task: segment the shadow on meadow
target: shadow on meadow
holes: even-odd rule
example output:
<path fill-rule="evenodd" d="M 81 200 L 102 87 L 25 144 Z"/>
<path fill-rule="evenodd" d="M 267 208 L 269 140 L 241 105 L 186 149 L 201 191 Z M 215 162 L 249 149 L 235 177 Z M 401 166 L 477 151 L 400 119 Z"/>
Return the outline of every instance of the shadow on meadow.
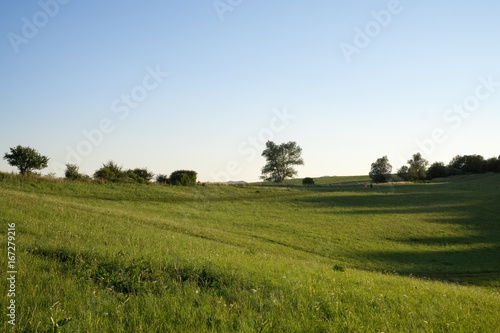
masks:
<path fill-rule="evenodd" d="M 399 236 L 386 236 L 383 240 L 395 244 L 385 251 L 367 251 L 358 253 L 369 262 L 375 262 L 395 273 L 468 284 L 483 285 L 500 287 L 500 208 L 497 204 L 500 198 L 500 192 L 496 183 L 487 183 L 467 182 L 469 183 L 400 185 L 396 186 L 377 186 L 372 189 L 363 189 L 355 188 L 351 191 L 339 191 L 338 188 L 312 187 L 305 190 L 320 194 L 297 198 L 298 203 L 323 209 L 325 214 L 357 215 L 369 221 L 371 216 L 379 220 L 382 214 L 393 222 L 400 218 L 405 219 Z M 455 234 L 451 236 L 444 233 L 437 235 L 425 230 L 425 223 L 451 225 L 450 232 Z M 416 224 L 422 223 L 423 230 L 419 236 L 413 232 L 410 238 L 405 227 L 413 218 Z M 457 235 L 461 231 L 463 236 Z"/>

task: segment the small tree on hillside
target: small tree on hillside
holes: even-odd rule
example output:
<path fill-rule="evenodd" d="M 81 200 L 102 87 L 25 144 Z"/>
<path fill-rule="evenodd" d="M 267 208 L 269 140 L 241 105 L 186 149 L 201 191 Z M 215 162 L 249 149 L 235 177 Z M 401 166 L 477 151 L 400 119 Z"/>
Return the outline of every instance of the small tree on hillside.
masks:
<path fill-rule="evenodd" d="M 392 165 L 390 164 L 387 156 L 383 156 L 383 157 L 376 160 L 376 162 L 372 163 L 371 166 L 371 170 L 369 173 L 370 178 L 376 183 L 380 183 L 389 181 L 391 179 Z"/>
<path fill-rule="evenodd" d="M 109 161 L 94 173 L 94 178 L 100 180 L 108 181 L 113 182 L 119 182 L 124 180 L 126 176 L 126 175 L 122 168 L 118 166 L 115 162 L 111 161 Z"/>
<path fill-rule="evenodd" d="M 34 170 L 40 170 L 47 167 L 48 165 L 49 158 L 38 153 L 35 149 L 28 147 L 23 147 L 19 145 L 14 148 L 10 148 L 10 153 L 5 153 L 4 158 L 11 166 L 17 167 L 21 175 L 31 174 Z"/>
<path fill-rule="evenodd" d="M 279 183 L 286 179 L 297 175 L 297 171 L 292 167 L 296 165 L 303 165 L 304 162 L 301 156 L 302 150 L 297 144 L 296 142 L 290 142 L 277 145 L 271 141 L 267 141 L 265 150 L 263 151 L 262 156 L 266 158 L 267 163 L 262 169 L 262 174 L 261 178 L 267 181 L 271 181 Z"/>
<path fill-rule="evenodd" d="M 65 177 L 70 180 L 81 180 L 89 177 L 85 175 L 79 173 L 79 168 L 77 165 L 73 164 L 66 164 Z"/>

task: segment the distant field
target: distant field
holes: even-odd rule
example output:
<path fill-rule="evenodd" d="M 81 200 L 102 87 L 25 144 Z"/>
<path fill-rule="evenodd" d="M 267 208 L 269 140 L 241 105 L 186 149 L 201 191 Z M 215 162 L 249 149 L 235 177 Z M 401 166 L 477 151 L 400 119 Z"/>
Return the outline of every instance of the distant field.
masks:
<path fill-rule="evenodd" d="M 346 185 L 365 184 L 370 183 L 370 176 L 325 176 L 321 177 L 313 178 L 316 185 Z M 288 185 L 302 185 L 302 179 L 293 179 L 289 180 L 286 180 L 284 183 Z"/>
<path fill-rule="evenodd" d="M 368 181 L 368 177 L 315 178 L 317 184 L 360 184 L 353 186 L 295 186 L 283 187 L 261 186 L 216 186 L 176 187 L 148 185 L 78 183 L 37 179 L 25 180 L 0 173 L 0 219 L 2 227 L 0 266 L 7 267 L 7 223 L 15 223 L 17 253 L 16 330 L 12 330 L 3 316 L 2 328 L 7 332 L 57 332 L 57 321 L 64 332 L 497 332 L 500 322 L 500 174 L 460 177 L 435 183 L 384 185 L 368 189 L 360 185 Z M 4 277 L 1 309 L 7 309 L 7 282 Z"/>

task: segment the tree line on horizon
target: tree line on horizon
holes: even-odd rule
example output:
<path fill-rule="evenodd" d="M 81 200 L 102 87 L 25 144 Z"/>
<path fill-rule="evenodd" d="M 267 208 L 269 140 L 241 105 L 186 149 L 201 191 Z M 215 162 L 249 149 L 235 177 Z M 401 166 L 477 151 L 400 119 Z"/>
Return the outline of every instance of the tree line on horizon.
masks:
<path fill-rule="evenodd" d="M 150 172 L 147 168 L 124 169 L 112 161 L 106 163 L 94 173 L 93 178 L 98 181 L 120 183 L 139 183 L 144 184 L 149 183 L 155 178 L 157 183 L 164 185 L 185 186 L 191 186 L 197 184 L 197 172 L 190 170 L 178 170 L 173 172 L 168 176 L 163 174 L 159 174 L 155 177 L 154 173 Z M 90 177 L 79 173 L 78 166 L 73 164 L 67 164 L 65 174 L 66 179 L 75 180 L 90 180 Z"/>
<path fill-rule="evenodd" d="M 146 168 L 124 169 L 112 161 L 110 161 L 94 172 L 93 177 L 80 173 L 79 168 L 76 164 L 66 164 L 65 178 L 69 180 L 80 181 L 91 181 L 92 179 L 97 181 L 119 183 L 149 183 L 153 180 L 155 175 Z M 19 146 L 10 149 L 10 153 L 5 153 L 4 158 L 10 165 L 18 168 L 19 172 L 22 176 L 29 175 L 39 175 L 33 170 L 40 170 L 47 167 L 49 158 L 40 154 L 38 151 L 30 147 Z M 163 174 L 156 175 L 156 183 L 167 185 L 177 185 L 188 186 L 196 184 L 197 180 L 197 172 L 190 170 L 176 170 L 168 176 Z"/>
<path fill-rule="evenodd" d="M 446 165 L 442 162 L 429 163 L 420 153 L 416 153 L 407 161 L 408 165 L 403 166 L 397 170 L 397 180 L 410 181 L 418 181 L 467 174 L 476 174 L 488 172 L 500 172 L 500 156 L 487 159 L 480 155 L 457 155 Z M 168 176 L 161 174 L 156 176 L 146 168 L 124 169 L 111 160 L 94 172 L 93 177 L 80 173 L 77 164 L 66 164 L 65 178 L 69 180 L 89 181 L 93 180 L 105 182 L 138 183 L 150 183 L 155 179 L 156 183 L 167 185 L 179 185 L 188 186 L 197 184 L 197 172 L 190 170 L 176 170 Z M 279 183 L 298 174 L 293 166 L 305 164 L 302 158 L 302 148 L 292 141 L 278 145 L 271 141 L 267 141 L 266 148 L 261 155 L 266 158 L 266 163 L 262 170 L 261 179 L 271 182 Z M 11 166 L 17 167 L 21 175 L 38 174 L 33 170 L 40 170 L 47 167 L 49 158 L 38 153 L 35 149 L 18 145 L 3 156 Z M 392 167 L 387 156 L 383 156 L 372 163 L 369 175 L 373 182 L 378 183 L 388 182 L 396 179 L 392 173 Z M 306 177 L 303 181 L 303 185 L 314 185 L 314 178 Z"/>
<path fill-rule="evenodd" d="M 409 161 L 407 161 L 408 165 L 405 165 L 398 169 L 396 174 L 402 181 L 414 181 L 429 180 L 437 178 L 444 178 L 452 176 L 471 174 L 479 174 L 489 172 L 500 172 L 500 156 L 487 159 L 480 155 L 457 155 L 447 164 L 440 162 L 435 162 L 429 166 L 429 162 L 419 153 L 415 153 Z M 371 168 L 369 175 L 373 182 L 378 183 L 388 182 L 394 179 L 392 172 L 392 165 L 390 164 L 387 156 L 383 156 L 371 164 Z"/>
<path fill-rule="evenodd" d="M 292 167 L 295 165 L 303 165 L 304 162 L 301 156 L 302 150 L 296 143 L 292 141 L 278 145 L 271 141 L 268 141 L 262 155 L 267 161 L 266 165 L 262 168 L 262 174 L 261 179 L 274 182 L 279 183 L 286 179 L 297 175 L 297 171 Z M 80 173 L 78 165 L 74 164 L 66 164 L 65 178 L 69 180 L 89 181 L 93 179 L 98 181 L 132 183 L 150 183 L 153 179 L 155 175 L 146 168 L 124 169 L 112 161 L 110 161 L 102 165 L 102 167 L 94 172 L 93 177 Z M 18 146 L 14 148 L 10 148 L 10 153 L 6 153 L 4 158 L 12 166 L 17 167 L 21 175 L 38 174 L 33 170 L 40 170 L 47 167 L 49 158 L 38 153 L 34 148 Z M 178 170 L 173 172 L 170 176 L 160 174 L 156 176 L 156 183 L 168 185 L 182 185 L 187 186 L 197 184 L 197 172 L 190 170 Z"/>

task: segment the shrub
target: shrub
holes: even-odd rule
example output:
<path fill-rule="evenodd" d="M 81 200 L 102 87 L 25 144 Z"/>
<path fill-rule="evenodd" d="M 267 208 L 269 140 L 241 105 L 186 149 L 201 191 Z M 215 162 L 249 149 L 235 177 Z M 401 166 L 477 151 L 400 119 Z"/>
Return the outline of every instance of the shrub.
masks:
<path fill-rule="evenodd" d="M 137 177 L 140 182 L 144 182 L 148 183 L 149 182 L 153 179 L 154 175 L 152 172 L 150 172 L 147 168 L 139 169 L 141 168 L 137 168 L 133 170 L 133 172 Z"/>
<path fill-rule="evenodd" d="M 73 180 L 82 180 L 84 177 L 85 176 L 79 173 L 79 168 L 77 165 L 73 164 L 66 164 L 65 177 L 66 179 Z"/>
<path fill-rule="evenodd" d="M 303 185 L 314 185 L 315 183 L 313 178 L 307 177 L 303 179 L 302 182 Z"/>
<path fill-rule="evenodd" d="M 133 183 L 144 183 L 145 181 L 134 172 L 134 171 L 130 169 L 123 172 L 123 178 L 119 179 L 118 181 L 122 182 Z"/>
<path fill-rule="evenodd" d="M 197 173 L 195 171 L 183 170 L 179 170 L 177 171 L 176 171 L 171 174 L 169 179 L 171 184 L 174 185 L 188 186 L 192 186 L 196 184 L 197 177 Z"/>
<path fill-rule="evenodd" d="M 95 179 L 107 181 L 112 182 L 118 182 L 123 181 L 127 178 L 126 172 L 123 171 L 122 168 L 112 161 L 110 161 L 104 165 L 94 173 L 94 177 Z"/>
<path fill-rule="evenodd" d="M 158 176 L 157 174 L 156 181 L 157 183 L 166 185 L 170 184 L 170 181 L 167 175 L 159 174 Z"/>

